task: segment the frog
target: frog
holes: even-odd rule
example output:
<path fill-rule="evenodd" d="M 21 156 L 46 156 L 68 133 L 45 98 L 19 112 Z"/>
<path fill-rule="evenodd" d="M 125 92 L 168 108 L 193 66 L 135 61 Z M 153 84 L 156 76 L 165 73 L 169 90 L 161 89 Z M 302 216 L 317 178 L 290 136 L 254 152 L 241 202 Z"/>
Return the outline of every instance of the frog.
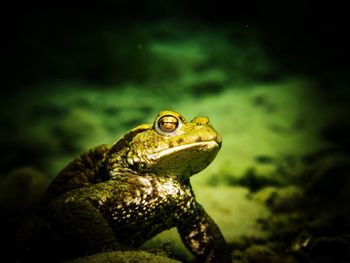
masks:
<path fill-rule="evenodd" d="M 218 226 L 196 199 L 190 180 L 191 176 L 200 172 L 214 160 L 222 145 L 222 139 L 209 121 L 208 117 L 200 116 L 188 121 L 176 111 L 164 110 L 157 115 L 153 123 L 140 125 L 128 132 L 112 145 L 103 144 L 95 147 L 78 156 L 61 171 L 50 183 L 43 198 L 41 213 L 60 237 L 63 257 L 68 258 L 108 251 L 138 248 L 162 231 L 176 227 L 184 244 L 199 262 L 231 262 L 228 246 Z"/>

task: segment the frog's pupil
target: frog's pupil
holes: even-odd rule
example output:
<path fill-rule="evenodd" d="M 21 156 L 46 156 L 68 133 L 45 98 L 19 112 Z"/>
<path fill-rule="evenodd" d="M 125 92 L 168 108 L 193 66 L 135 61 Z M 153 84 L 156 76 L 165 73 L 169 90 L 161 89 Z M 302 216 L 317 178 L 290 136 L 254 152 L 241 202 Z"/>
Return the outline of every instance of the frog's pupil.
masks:
<path fill-rule="evenodd" d="M 178 125 L 178 120 L 172 116 L 165 116 L 161 118 L 158 123 L 161 130 L 165 132 L 170 132 L 175 131 Z"/>
<path fill-rule="evenodd" d="M 165 131 L 173 131 L 175 128 L 174 129 L 175 125 L 174 123 L 165 122 L 163 123 L 162 124 L 162 129 Z"/>

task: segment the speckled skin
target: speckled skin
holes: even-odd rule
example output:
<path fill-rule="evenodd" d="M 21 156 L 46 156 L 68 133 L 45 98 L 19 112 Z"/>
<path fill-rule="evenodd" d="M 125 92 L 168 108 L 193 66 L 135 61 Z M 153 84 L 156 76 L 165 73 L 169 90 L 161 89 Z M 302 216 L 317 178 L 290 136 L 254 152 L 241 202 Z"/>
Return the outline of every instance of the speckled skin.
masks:
<path fill-rule="evenodd" d="M 204 169 L 215 157 L 221 145 L 221 138 L 212 127 L 206 117 L 198 117 L 188 122 L 177 112 L 163 111 L 157 117 L 153 125 L 142 125 L 132 130 L 111 146 L 105 145 L 99 146 L 78 157 L 63 170 L 53 181 L 49 187 L 43 202 L 42 213 L 62 238 L 66 255 L 74 256 L 139 246 L 163 230 L 176 227 L 186 247 L 202 262 L 231 262 L 226 243 L 218 227 L 196 200 L 189 181 L 190 176 Z"/>

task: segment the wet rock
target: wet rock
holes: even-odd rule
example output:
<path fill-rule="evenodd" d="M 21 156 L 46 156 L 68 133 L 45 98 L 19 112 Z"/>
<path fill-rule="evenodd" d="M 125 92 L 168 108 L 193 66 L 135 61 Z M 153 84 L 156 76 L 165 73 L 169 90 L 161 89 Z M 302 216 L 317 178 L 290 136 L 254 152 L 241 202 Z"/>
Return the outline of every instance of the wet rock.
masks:
<path fill-rule="evenodd" d="M 340 237 L 326 237 L 328 236 L 316 237 L 310 233 L 304 231 L 299 234 L 291 244 L 290 251 L 295 254 L 298 258 L 302 258 L 308 262 L 320 262 L 324 263 L 333 262 L 350 262 L 350 242 L 346 238 Z"/>
<path fill-rule="evenodd" d="M 294 252 L 302 252 L 308 250 L 309 247 L 313 238 L 312 234 L 311 234 L 307 232 L 303 231 L 295 238 L 290 247 L 290 250 Z"/>
<path fill-rule="evenodd" d="M 82 257 L 74 260 L 66 261 L 66 263 L 103 263 L 107 262 L 112 263 L 134 263 L 138 262 L 161 263 L 180 263 L 180 261 L 161 255 L 158 255 L 147 252 L 147 251 L 136 250 L 134 251 L 119 251 L 99 253 L 91 256 Z"/>

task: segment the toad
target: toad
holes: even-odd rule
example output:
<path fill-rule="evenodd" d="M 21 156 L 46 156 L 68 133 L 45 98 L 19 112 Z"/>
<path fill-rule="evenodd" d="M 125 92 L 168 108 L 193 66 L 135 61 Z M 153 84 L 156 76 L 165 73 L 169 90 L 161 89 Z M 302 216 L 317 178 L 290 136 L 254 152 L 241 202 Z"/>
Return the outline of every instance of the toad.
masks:
<path fill-rule="evenodd" d="M 201 205 L 197 202 L 190 183 L 190 177 L 204 169 L 213 161 L 221 146 L 221 138 L 210 123 L 208 117 L 197 117 L 189 122 L 177 112 L 163 111 L 157 115 L 153 124 L 145 124 L 134 128 L 112 145 L 100 145 L 79 156 L 60 172 L 49 186 L 45 195 L 42 213 L 55 231 L 59 233 L 66 255 L 84 255 L 113 250 L 138 247 L 161 231 L 176 227 L 186 247 L 201 262 L 231 262 L 230 256 L 225 240 L 218 227 Z"/>

